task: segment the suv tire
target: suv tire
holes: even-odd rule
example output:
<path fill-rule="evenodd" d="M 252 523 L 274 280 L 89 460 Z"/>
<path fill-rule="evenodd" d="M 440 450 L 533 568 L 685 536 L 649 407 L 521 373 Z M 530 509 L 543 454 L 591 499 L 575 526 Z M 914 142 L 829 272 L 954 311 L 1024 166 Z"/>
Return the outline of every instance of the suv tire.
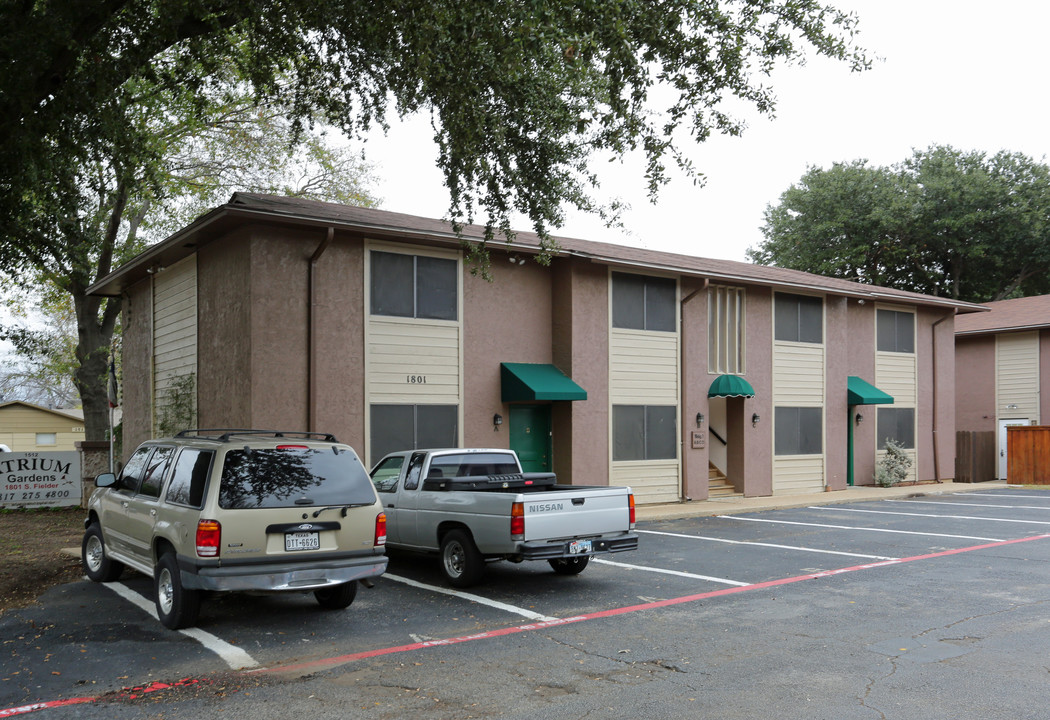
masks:
<path fill-rule="evenodd" d="M 352 581 L 333 586 L 319 589 L 314 591 L 314 595 L 317 601 L 322 608 L 330 610 L 341 610 L 350 606 L 356 597 L 358 582 Z"/>
<path fill-rule="evenodd" d="M 170 629 L 176 630 L 196 624 L 200 609 L 200 591 L 188 590 L 181 585 L 181 574 L 174 553 L 168 552 L 161 556 L 155 570 L 154 584 L 157 614 L 162 624 Z"/>
<path fill-rule="evenodd" d="M 100 527 L 97 522 L 92 522 L 85 532 L 82 542 L 82 566 L 89 579 L 95 582 L 110 582 L 119 578 L 125 566 L 121 563 L 110 559 L 106 551 Z"/>

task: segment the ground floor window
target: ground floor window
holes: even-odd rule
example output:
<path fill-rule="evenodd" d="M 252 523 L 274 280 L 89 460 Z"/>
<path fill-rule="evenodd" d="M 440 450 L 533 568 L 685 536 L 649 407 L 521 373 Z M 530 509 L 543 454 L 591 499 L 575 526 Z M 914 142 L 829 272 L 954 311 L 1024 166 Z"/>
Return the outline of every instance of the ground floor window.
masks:
<path fill-rule="evenodd" d="M 822 425 L 823 409 L 819 407 L 775 407 L 774 430 L 775 455 L 814 455 L 822 453 Z"/>
<path fill-rule="evenodd" d="M 615 405 L 612 412 L 613 428 L 613 461 L 622 461 L 668 459 L 676 459 L 677 453 L 676 406 Z"/>
<path fill-rule="evenodd" d="M 879 407 L 877 417 L 877 447 L 881 450 L 885 449 L 887 440 L 892 440 L 902 447 L 908 449 L 915 449 L 915 408 L 897 408 Z"/>
<path fill-rule="evenodd" d="M 391 452 L 421 448 L 459 447 L 458 428 L 458 405 L 448 405 L 373 404 L 370 409 L 371 461 L 375 462 Z"/>

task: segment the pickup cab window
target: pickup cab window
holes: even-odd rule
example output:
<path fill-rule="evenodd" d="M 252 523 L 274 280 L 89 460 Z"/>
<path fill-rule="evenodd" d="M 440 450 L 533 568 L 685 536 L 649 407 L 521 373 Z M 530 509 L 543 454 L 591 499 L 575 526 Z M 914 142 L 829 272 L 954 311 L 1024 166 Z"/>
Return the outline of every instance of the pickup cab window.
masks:
<path fill-rule="evenodd" d="M 371 479 L 378 492 L 392 493 L 396 491 L 399 477 L 405 458 L 401 456 L 397 456 L 387 458 L 374 468 L 371 474 Z"/>
<path fill-rule="evenodd" d="M 460 454 L 436 456 L 432 459 L 428 473 L 428 477 L 485 477 L 493 475 L 519 474 L 520 469 L 514 457 L 506 454 L 488 453 L 465 453 Z"/>
<path fill-rule="evenodd" d="M 426 458 L 426 453 L 414 453 L 411 458 L 406 475 L 405 486 L 405 490 L 413 490 L 417 488 L 419 484 L 421 468 Z"/>

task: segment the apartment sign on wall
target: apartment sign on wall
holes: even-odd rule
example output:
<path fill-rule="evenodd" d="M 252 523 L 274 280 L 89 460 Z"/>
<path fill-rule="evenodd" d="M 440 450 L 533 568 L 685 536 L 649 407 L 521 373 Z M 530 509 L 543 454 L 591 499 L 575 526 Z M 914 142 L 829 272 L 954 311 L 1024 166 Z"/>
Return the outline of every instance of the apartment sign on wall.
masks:
<path fill-rule="evenodd" d="M 79 452 L 0 452 L 0 507 L 6 508 L 29 507 L 53 507 L 79 505 L 81 498 L 81 461 Z"/>

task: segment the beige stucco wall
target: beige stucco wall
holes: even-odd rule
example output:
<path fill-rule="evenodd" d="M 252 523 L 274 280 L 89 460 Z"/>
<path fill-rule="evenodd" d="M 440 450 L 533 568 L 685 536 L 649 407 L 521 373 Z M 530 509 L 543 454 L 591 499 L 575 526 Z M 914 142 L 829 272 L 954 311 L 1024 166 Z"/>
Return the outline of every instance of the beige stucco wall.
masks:
<path fill-rule="evenodd" d="M 746 496 L 770 496 L 773 491 L 772 467 L 773 447 L 773 395 L 772 290 L 765 288 L 747 288 L 746 303 L 746 372 L 744 377 L 755 391 L 755 397 L 743 401 L 739 417 L 735 423 L 745 440 L 739 461 L 743 468 L 742 475 L 745 479 L 743 491 Z M 761 419 L 757 425 L 750 423 L 753 413 L 758 413 Z"/>
<path fill-rule="evenodd" d="M 962 336 L 955 338 L 956 407 L 955 426 L 958 431 L 996 431 L 995 406 L 995 355 L 996 347 L 994 335 Z"/>
<path fill-rule="evenodd" d="M 198 423 L 201 428 L 251 427 L 251 396 L 252 378 L 250 321 L 252 313 L 250 293 L 251 275 L 249 229 L 243 228 L 226 239 L 206 245 L 199 250 L 198 278 Z"/>
<path fill-rule="evenodd" d="M 955 428 L 956 406 L 955 381 L 954 313 L 938 310 L 920 309 L 917 313 L 918 405 L 916 416 L 916 445 L 918 449 L 918 480 L 951 479 L 955 473 Z"/>
<path fill-rule="evenodd" d="M 509 405 L 501 402 L 500 362 L 552 363 L 551 292 L 551 272 L 528 258 L 523 266 L 508 262 L 509 253 L 493 252 L 491 256 L 491 282 L 470 273 L 468 268 L 464 268 L 462 311 L 464 327 L 464 424 L 462 440 L 466 447 L 509 447 Z M 493 431 L 493 416 L 496 412 L 504 416 L 504 426 L 497 431 Z M 557 436 L 562 430 L 558 419 L 552 418 L 552 432 Z M 562 371 L 572 376 L 565 367 Z"/>
<path fill-rule="evenodd" d="M 610 467 L 609 430 L 609 353 L 608 268 L 579 259 L 557 259 L 552 264 L 552 296 L 551 316 L 553 349 L 551 361 L 589 393 L 586 401 L 554 404 L 554 425 L 560 429 L 554 436 L 554 468 L 560 480 L 574 484 L 608 485 Z"/>
<path fill-rule="evenodd" d="M 708 293 L 702 280 L 694 278 L 683 278 L 680 283 L 681 309 L 681 335 L 680 340 L 682 349 L 681 378 L 680 434 L 682 469 L 682 495 L 693 500 L 705 500 L 709 493 L 708 463 L 710 444 L 713 440 L 709 432 L 711 415 L 707 393 L 712 379 L 708 372 Z M 692 448 L 692 436 L 694 432 L 704 433 L 704 448 Z M 703 413 L 705 417 L 702 427 L 698 427 L 695 420 L 697 413 Z"/>
<path fill-rule="evenodd" d="M 875 342 L 876 336 L 874 303 L 861 304 L 851 299 L 847 303 L 847 315 L 848 331 L 846 340 L 847 364 L 840 372 L 836 382 L 842 384 L 843 395 L 848 395 L 846 384 L 850 375 L 855 376 L 875 385 Z M 850 421 L 854 423 L 854 485 L 873 485 L 876 460 L 877 406 L 861 405 L 849 409 Z M 842 423 L 847 411 L 843 410 L 840 417 L 829 416 L 828 421 Z M 859 413 L 863 418 L 860 424 L 856 424 L 855 417 Z"/>

